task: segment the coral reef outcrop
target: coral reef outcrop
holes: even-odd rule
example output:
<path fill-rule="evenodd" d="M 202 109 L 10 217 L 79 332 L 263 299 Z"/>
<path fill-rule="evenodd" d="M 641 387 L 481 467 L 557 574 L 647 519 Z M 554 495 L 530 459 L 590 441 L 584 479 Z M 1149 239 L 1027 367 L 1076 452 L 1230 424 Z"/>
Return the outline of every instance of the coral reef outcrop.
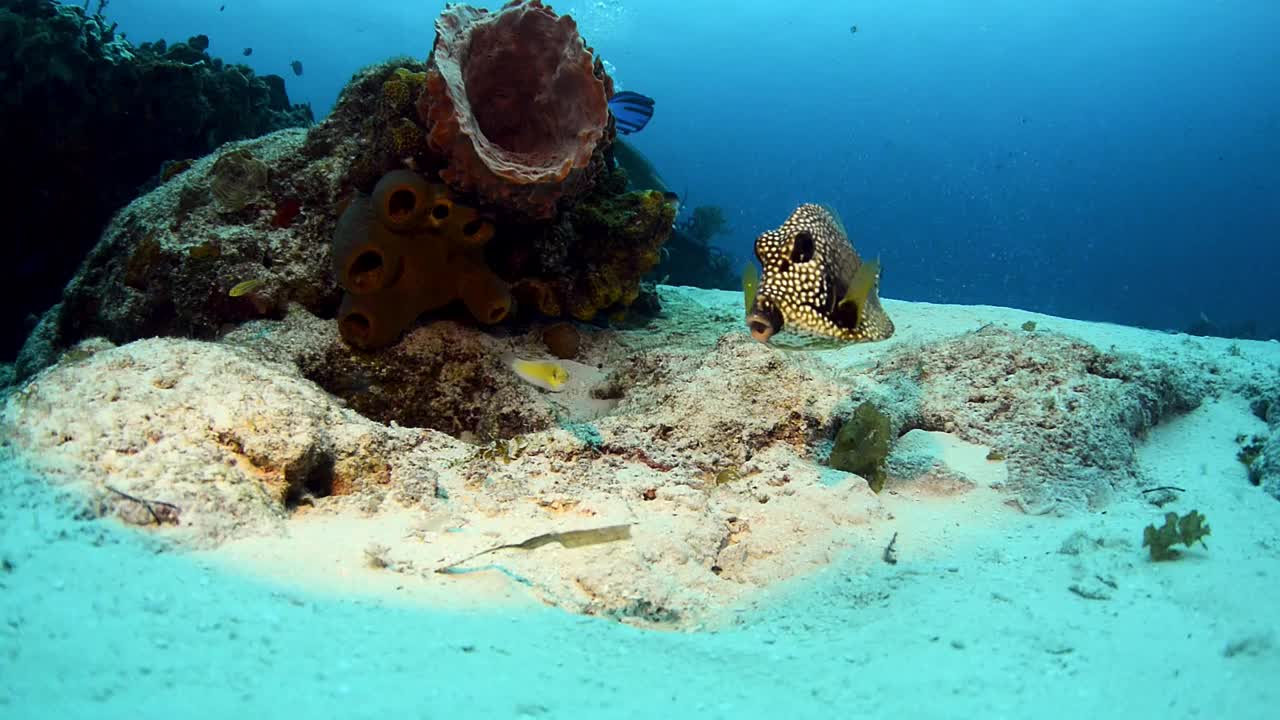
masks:
<path fill-rule="evenodd" d="M 195 161 L 190 167 L 118 212 L 65 290 L 62 301 L 46 314 L 18 357 L 17 376 L 25 377 L 57 359 L 59 354 L 84 338 L 103 337 L 117 343 L 153 336 L 212 338 L 249 319 L 281 316 L 290 303 L 300 304 L 318 315 L 333 316 L 342 297 L 334 278 L 328 245 L 336 222 L 339 191 L 326 165 L 310 162 L 300 151 L 306 132 L 296 129 L 280 131 L 259 139 L 226 145 L 220 152 Z M 251 292 L 234 298 L 229 291 L 250 279 L 259 281 Z M 242 172 L 236 168 L 244 164 L 258 169 Z M 222 187 L 224 201 L 220 203 L 215 187 Z M 224 202 L 243 206 L 233 212 Z"/>
<path fill-rule="evenodd" d="M 309 131 L 301 152 L 315 163 L 325 163 L 341 187 L 368 194 L 386 173 L 412 165 L 427 177 L 434 177 L 443 164 L 429 152 L 425 128 L 421 126 L 416 109 L 417 100 L 425 85 L 425 64 L 409 57 L 399 57 L 358 71 L 346 85 L 329 115 Z"/>
<path fill-rule="evenodd" d="M 185 42 L 132 44 L 107 20 L 74 4 L 43 0 L 0 0 L 0 152 L 8 168 L 21 168 L 21 179 L 11 183 L 0 202 L 0 209 L 9 220 L 10 264 L 17 269 L 4 291 L 5 319 L 0 328 L 0 357 L 12 357 L 26 333 L 25 315 L 42 312 L 56 301 L 62 289 L 113 214 L 131 200 L 141 188 L 161 178 L 164 164 L 205 155 L 224 143 L 312 122 L 310 107 L 289 103 L 282 77 L 255 75 L 251 68 L 209 56 L 207 36 L 195 36 Z M 182 165 L 165 168 L 177 174 Z"/>
<path fill-rule="evenodd" d="M 483 200 L 542 220 L 554 216 L 559 199 L 574 196 L 587 187 L 591 174 L 600 170 L 599 152 L 612 136 L 608 103 L 613 85 L 591 48 L 587 47 L 570 16 L 559 16 L 539 0 L 513 0 L 494 13 L 460 4 L 447 7 L 436 22 L 437 35 L 428 65 L 425 91 L 419 97 L 419 110 L 431 147 L 448 160 L 440 176 L 458 191 L 477 193 Z"/>
<path fill-rule="evenodd" d="M 413 159 L 418 174 L 405 170 L 394 128 L 417 127 L 404 115 L 420 71 L 398 61 L 366 71 L 352 81 L 331 117 L 307 131 L 287 130 L 228 146 L 195 162 L 119 212 L 64 292 L 63 301 L 46 315 L 18 358 L 16 377 L 27 377 L 80 340 L 99 335 L 118 343 L 155 335 L 211 338 L 248 319 L 280 316 L 290 303 L 299 303 L 316 316 L 335 317 L 344 294 L 332 249 L 342 215 L 348 208 L 369 207 L 379 181 L 390 174 L 430 177 L 431 154 Z M 461 297 L 484 323 L 503 318 L 503 306 L 522 319 L 565 318 L 589 320 L 618 315 L 643 297 L 639 278 L 655 266 L 674 221 L 675 207 L 654 190 L 624 193 L 616 170 L 553 221 L 515 220 L 497 207 L 476 204 L 476 197 L 449 191 L 447 201 L 459 214 L 477 218 L 475 243 L 454 244 L 469 268 L 494 270 L 471 275 L 464 294 L 456 281 L 447 283 L 449 299 Z M 448 303 L 435 298 L 391 322 L 388 331 L 355 343 L 369 348 L 391 342 L 425 310 Z M 229 289 L 252 278 L 263 282 L 247 297 L 229 297 Z M 503 285 L 510 286 L 513 304 L 503 302 Z M 457 232 L 469 229 L 465 222 L 445 225 Z M 418 198 L 410 192 L 390 198 Z"/>
<path fill-rule="evenodd" d="M 656 295 L 643 289 L 640 278 L 655 267 L 675 221 L 675 206 L 656 190 L 628 191 L 625 171 L 609 167 L 606 150 L 613 133 L 606 104 L 612 83 L 571 20 L 534 0 L 512 3 L 493 13 L 453 5 L 441 16 L 436 46 L 427 63 L 401 58 L 359 72 L 348 85 L 330 116 L 306 132 L 280 131 L 246 142 L 228 143 L 213 154 L 171 166 L 158 186 L 117 213 L 56 306 L 42 318 L 16 362 L 14 378 L 27 378 L 81 340 L 99 335 L 117 343 L 154 335 L 214 338 L 253 318 L 280 317 L 295 302 L 317 317 L 337 317 L 343 339 L 356 349 L 371 350 L 390 346 L 425 313 L 447 318 L 456 299 L 479 324 L 567 319 L 586 322 L 621 321 L 632 307 L 644 315 L 656 312 Z M 160 50 L 182 57 L 203 52 L 203 42 Z M 520 116 L 518 127 L 502 119 Z"/>

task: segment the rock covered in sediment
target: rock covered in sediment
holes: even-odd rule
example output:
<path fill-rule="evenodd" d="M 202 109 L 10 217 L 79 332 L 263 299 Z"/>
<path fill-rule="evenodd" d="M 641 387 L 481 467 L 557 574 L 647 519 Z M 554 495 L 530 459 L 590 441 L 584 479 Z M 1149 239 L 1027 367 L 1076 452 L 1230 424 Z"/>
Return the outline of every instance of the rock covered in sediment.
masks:
<path fill-rule="evenodd" d="M 101 336 L 120 344 L 144 337 L 171 336 L 212 339 L 228 328 L 258 317 L 282 317 L 288 304 L 297 302 L 316 314 L 331 314 L 341 297 L 332 274 L 328 240 L 336 219 L 336 204 L 340 191 L 329 163 L 308 161 L 299 151 L 307 135 L 304 130 L 284 130 L 253 140 L 227 145 L 128 205 L 115 217 L 64 292 L 62 301 L 47 314 L 17 359 L 18 378 L 30 376 L 80 340 Z M 233 296 L 232 289 L 251 280 L 256 284 L 247 292 Z M 256 170 L 241 173 L 236 169 L 247 163 Z M 232 207 L 217 198 L 235 198 Z"/>
<path fill-rule="evenodd" d="M 612 451 L 660 468 L 672 468 L 713 475 L 726 469 L 739 471 L 759 451 L 782 443 L 799 457 L 815 457 L 814 447 L 831 437 L 834 412 L 847 394 L 827 368 L 813 358 L 782 355 L 738 332 L 721 335 L 711 347 L 673 345 L 662 351 L 650 350 L 627 356 L 598 392 L 621 399 L 616 412 L 599 423 L 603 443 Z"/>
<path fill-rule="evenodd" d="M 162 521 L 164 531 L 202 548 L 248 533 L 282 531 L 289 508 L 333 495 L 348 495 L 384 486 L 420 468 L 425 454 L 448 452 L 448 436 L 375 423 L 344 407 L 289 367 L 268 362 L 231 346 L 176 339 L 152 339 L 115 347 L 102 343 L 87 344 L 6 398 L 3 415 L 6 440 L 36 469 L 81 489 L 102 510 L 144 525 L 156 521 L 135 498 L 172 505 L 179 509 L 176 527 Z"/>
<path fill-rule="evenodd" d="M 514 377 L 502 357 L 551 359 L 537 330 L 497 338 L 448 321 L 419 329 L 376 360 L 342 350 L 333 324 L 296 308 L 283 320 L 256 320 L 213 342 L 147 339 L 116 347 L 102 340 L 78 348 L 8 397 L 0 424 L 11 451 L 50 477 L 80 489 L 97 509 L 152 527 L 146 508 L 112 491 L 181 508 L 181 526 L 163 525 L 159 531 L 199 546 L 234 547 L 264 534 L 287 576 L 320 537 L 343 572 L 391 572 L 423 587 L 465 592 L 476 574 L 500 570 L 537 598 L 568 610 L 650 625 L 690 626 L 847 555 L 862 563 L 891 562 L 890 538 L 901 529 L 904 552 L 921 554 L 920 537 L 942 537 L 925 512 L 952 503 L 975 511 L 965 522 L 992 524 L 1050 507 L 1062 515 L 1134 500 L 1145 479 L 1135 454 L 1147 431 L 1211 394 L 1270 398 L 1280 354 L 1260 342 L 1239 357 L 1221 357 L 1213 343 L 1133 330 L 1128 335 L 1080 323 L 1071 332 L 1013 330 L 1023 318 L 1017 311 L 892 304 L 902 332 L 890 342 L 812 353 L 782 352 L 746 337 L 738 294 L 662 288 L 666 316 L 630 330 L 586 329 L 564 392 L 547 393 Z M 827 468 L 825 455 L 840 423 L 864 400 L 882 406 L 897 428 L 884 490 L 877 496 L 863 478 Z M 472 554 L 551 533 L 629 524 L 630 538 L 588 547 L 506 548 L 466 562 Z M 457 576 L 435 572 L 462 560 Z M 367 527 L 345 523 L 349 517 L 369 518 Z"/>
<path fill-rule="evenodd" d="M 283 322 L 254 322 L 217 343 L 171 339 L 140 340 L 117 348 L 103 341 L 78 349 L 12 394 L 0 421 L 12 448 L 34 468 L 82 491 L 96 508 L 202 548 L 267 533 L 287 545 L 290 524 L 348 513 L 379 513 L 412 506 L 420 521 L 442 530 L 431 542 L 402 543 L 383 553 L 389 568 L 438 582 L 434 569 L 488 546 L 546 532 L 628 522 L 635 528 L 631 540 L 562 556 L 510 552 L 501 563 L 531 583 L 539 597 L 572 610 L 649 623 L 689 623 L 764 586 L 824 565 L 841 552 L 843 532 L 880 513 L 876 499 L 856 476 L 831 482 L 817 465 L 795 462 L 804 442 L 804 423 L 794 418 L 741 432 L 727 426 L 753 418 L 731 397 L 713 413 L 698 415 L 691 395 L 699 382 L 726 375 L 730 386 L 763 389 L 763 348 L 738 344 L 691 376 L 676 395 L 637 395 L 618 418 L 599 419 L 617 403 L 589 392 L 617 381 L 589 364 L 572 364 L 574 389 L 546 394 L 515 379 L 499 362 L 497 340 L 454 324 L 420 330 L 402 342 L 401 383 L 447 384 L 438 367 L 416 377 L 410 360 L 451 345 L 494 351 L 478 360 L 494 395 L 463 385 L 469 403 L 497 407 L 504 386 L 523 411 L 549 425 L 511 439 L 469 443 L 438 432 L 370 421 L 305 378 L 301 369 L 332 352 L 337 337 L 330 324 L 296 311 Z M 665 468 L 641 449 L 674 441 L 648 434 L 665 423 L 678 423 L 689 463 L 660 450 L 653 455 L 676 461 Z M 615 336 L 587 348 L 588 359 L 618 360 L 629 348 Z M 177 507 L 181 524 L 156 523 L 140 500 Z M 542 343 L 533 332 L 506 342 L 519 355 L 531 355 Z M 751 464 L 739 464 L 747 447 L 753 451 Z M 733 473 L 715 477 L 722 460 Z M 804 405 L 781 395 L 775 403 Z"/>
<path fill-rule="evenodd" d="M 298 309 L 279 323 L 252 323 L 227 334 L 223 340 L 265 360 L 286 361 L 307 379 L 365 417 L 381 423 L 436 430 L 456 437 L 471 436 L 488 441 L 544 430 L 555 425 L 556 420 L 548 404 L 540 401 L 541 393 L 512 374 L 507 364 L 515 355 L 509 341 L 453 321 L 438 321 L 414 330 L 394 346 L 376 354 L 356 351 L 341 340 L 334 322 L 322 319 Z M 536 348 L 528 348 L 527 357 L 538 357 Z"/>
<path fill-rule="evenodd" d="M 1242 445 L 1238 458 L 1245 464 L 1251 480 L 1274 498 L 1280 499 L 1280 379 L 1276 379 L 1276 386 L 1256 397 L 1251 405 L 1251 409 L 1258 418 L 1266 422 L 1268 430 L 1265 435 L 1250 436 L 1244 435 L 1238 439 L 1238 444 Z"/>
<path fill-rule="evenodd" d="M 1149 429 L 1165 418 L 1197 407 L 1208 391 L 1206 378 L 1185 367 L 1129 354 L 1103 351 L 1079 339 L 1055 333 L 1029 332 L 992 327 L 923 345 L 903 345 L 884 356 L 873 374 L 882 385 L 867 392 L 882 397 L 903 427 L 947 432 L 989 447 L 1009 464 L 1009 487 L 1026 509 L 1041 510 L 1058 503 L 1104 508 L 1114 492 L 1134 488 L 1137 480 L 1136 447 Z"/>

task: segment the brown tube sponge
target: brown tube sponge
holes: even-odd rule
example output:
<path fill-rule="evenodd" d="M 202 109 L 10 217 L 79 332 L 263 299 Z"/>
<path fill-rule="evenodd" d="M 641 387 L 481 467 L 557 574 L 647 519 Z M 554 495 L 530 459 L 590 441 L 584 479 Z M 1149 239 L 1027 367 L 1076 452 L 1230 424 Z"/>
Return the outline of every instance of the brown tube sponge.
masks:
<path fill-rule="evenodd" d="M 421 223 L 423 216 L 431 210 L 434 198 L 432 187 L 423 176 L 409 170 L 395 170 L 382 177 L 375 187 L 371 199 L 372 210 L 377 215 L 378 221 L 389 229 L 399 232 L 410 232 Z"/>
<path fill-rule="evenodd" d="M 419 115 L 429 131 L 429 145 L 449 161 L 441 176 L 455 190 L 478 193 L 485 201 L 537 218 L 550 218 L 560 197 L 577 193 L 586 183 L 593 152 L 606 136 L 609 121 L 608 100 L 613 84 L 579 34 L 574 20 L 567 16 L 558 16 L 539 0 L 514 0 L 495 13 L 459 4 L 446 8 L 436 21 L 437 34 L 427 74 L 426 87 L 419 99 Z"/>
<path fill-rule="evenodd" d="M 371 349 L 392 344 L 423 312 L 434 310 L 460 299 L 477 321 L 487 324 L 499 322 L 509 314 L 512 303 L 509 287 L 486 266 L 482 249 L 494 233 L 493 224 L 470 207 L 456 203 L 445 185 L 428 183 L 421 175 L 403 169 L 386 174 L 377 184 L 372 195 L 355 197 L 340 217 L 332 243 L 337 278 L 347 292 L 337 316 L 341 336 L 354 347 Z"/>
<path fill-rule="evenodd" d="M 498 322 L 505 318 L 511 309 L 511 297 L 508 285 L 485 267 L 477 266 L 459 277 L 459 294 L 472 316 L 482 323 L 490 324 Z"/>
<path fill-rule="evenodd" d="M 361 295 L 379 291 L 389 287 L 402 272 L 403 261 L 400 244 L 384 242 L 383 233 L 375 231 L 374 213 L 368 199 L 360 198 L 352 202 L 340 217 L 335 232 L 333 244 L 334 270 L 340 284 L 351 293 Z"/>

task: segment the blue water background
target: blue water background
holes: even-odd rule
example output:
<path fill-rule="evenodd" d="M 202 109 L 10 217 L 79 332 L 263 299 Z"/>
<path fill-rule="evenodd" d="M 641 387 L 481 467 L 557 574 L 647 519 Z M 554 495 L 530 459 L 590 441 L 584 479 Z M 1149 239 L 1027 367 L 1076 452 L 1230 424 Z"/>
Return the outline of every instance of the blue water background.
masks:
<path fill-rule="evenodd" d="M 634 142 L 691 203 L 723 205 L 733 230 L 718 242 L 744 261 L 759 230 L 778 225 L 799 202 L 825 202 L 840 211 L 861 253 L 882 256 L 884 296 L 911 300 L 1008 305 L 1075 317 L 1178 330 L 1205 318 L 1225 332 L 1253 322 L 1261 335 L 1280 336 L 1280 25 L 1280 3 L 1273 0 L 1039 0 L 823 2 L 648 0 L 551 2 L 577 17 L 585 36 L 614 66 L 621 86 L 657 97 L 657 116 Z M 352 3 L 333 0 L 112 0 L 107 12 L 135 42 L 206 33 L 213 54 L 287 77 L 290 95 L 325 114 L 354 70 L 397 54 L 426 57 L 442 2 L 410 0 Z M 294 58 L 305 64 L 301 78 L 288 69 Z"/>

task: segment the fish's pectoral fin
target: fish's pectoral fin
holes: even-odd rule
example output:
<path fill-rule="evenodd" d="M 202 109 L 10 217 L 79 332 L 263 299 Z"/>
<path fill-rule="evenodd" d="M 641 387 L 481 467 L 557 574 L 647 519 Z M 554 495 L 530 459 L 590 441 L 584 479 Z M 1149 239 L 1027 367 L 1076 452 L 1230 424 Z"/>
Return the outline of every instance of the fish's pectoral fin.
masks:
<path fill-rule="evenodd" d="M 844 296 L 837 305 L 836 312 L 853 310 L 853 326 L 857 327 L 867 300 L 875 289 L 880 271 L 880 263 L 878 259 L 861 264 L 851 280 Z"/>
<path fill-rule="evenodd" d="M 745 311 L 749 314 L 754 306 L 755 300 L 759 285 L 760 275 L 754 263 L 748 262 L 743 271 L 742 278 L 742 286 L 744 297 L 744 301 Z"/>

